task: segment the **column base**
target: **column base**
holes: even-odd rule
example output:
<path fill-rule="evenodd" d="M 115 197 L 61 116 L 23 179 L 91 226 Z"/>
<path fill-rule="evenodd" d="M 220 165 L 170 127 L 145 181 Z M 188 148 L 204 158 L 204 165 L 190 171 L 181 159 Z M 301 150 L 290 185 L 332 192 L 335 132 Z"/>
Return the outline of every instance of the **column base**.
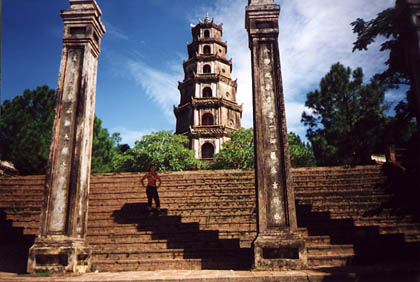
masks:
<path fill-rule="evenodd" d="M 296 232 L 291 232 L 289 229 L 284 231 L 259 233 L 253 243 L 254 251 L 254 265 L 255 269 L 268 270 L 266 269 L 275 270 L 292 270 L 305 269 L 307 266 L 307 252 L 304 239 L 301 235 Z"/>
<path fill-rule="evenodd" d="M 85 240 L 66 236 L 49 236 L 47 237 L 40 237 L 36 239 L 34 245 L 29 250 L 27 269 L 27 273 L 48 272 L 62 273 L 66 272 L 81 273 L 85 273 L 91 269 L 91 258 L 92 252 Z"/>

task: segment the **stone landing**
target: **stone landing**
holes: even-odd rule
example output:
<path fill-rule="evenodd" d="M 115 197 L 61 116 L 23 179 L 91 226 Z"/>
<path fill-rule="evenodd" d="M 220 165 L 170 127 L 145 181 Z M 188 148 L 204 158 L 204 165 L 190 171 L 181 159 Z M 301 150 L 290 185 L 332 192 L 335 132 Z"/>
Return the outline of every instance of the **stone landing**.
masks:
<path fill-rule="evenodd" d="M 38 276 L 18 275 L 10 273 L 0 273 L 0 281 L 9 282 L 17 281 L 26 282 L 68 282 L 72 281 L 85 282 L 107 281 L 112 282 L 150 282 L 167 281 L 190 282 L 205 282 L 209 281 L 225 282 L 229 281 L 246 282 L 265 282 L 284 281 L 303 282 L 312 281 L 312 282 L 325 281 L 420 281 L 420 265 L 381 265 L 366 267 L 351 267 L 338 269 L 320 270 L 278 271 L 245 271 L 223 270 L 175 270 L 153 271 L 125 272 L 113 273 L 109 272 L 105 273 L 89 273 L 80 275 L 42 276 Z"/>

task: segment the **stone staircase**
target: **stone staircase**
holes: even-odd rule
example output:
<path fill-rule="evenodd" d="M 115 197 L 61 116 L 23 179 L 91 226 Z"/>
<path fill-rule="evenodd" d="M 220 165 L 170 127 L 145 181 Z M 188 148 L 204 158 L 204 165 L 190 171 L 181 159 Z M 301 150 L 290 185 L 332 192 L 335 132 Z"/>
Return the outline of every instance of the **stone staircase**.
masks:
<path fill-rule="evenodd" d="M 226 170 L 216 171 L 161 172 L 162 183 L 159 193 L 163 209 L 159 215 L 147 212 L 145 190 L 138 184 L 143 173 L 97 174 L 92 176 L 89 203 L 88 241 L 93 250 L 93 266 L 100 271 L 122 271 L 168 269 L 249 269 L 253 266 L 251 244 L 256 235 L 254 171 Z M 395 207 L 391 205 L 394 196 L 387 191 L 387 179 L 379 166 L 362 166 L 353 168 L 338 167 L 326 168 L 305 168 L 292 170 L 296 197 L 299 231 L 304 235 L 308 250 L 309 268 L 340 267 L 352 264 L 392 263 L 420 259 L 420 221 L 415 216 L 407 214 L 395 215 Z M 43 176 L 0 178 L 0 258 L 7 252 L 8 241 L 21 246 L 22 255 L 32 243 L 38 230 L 40 208 L 44 180 Z M 0 260 L 0 271 L 11 270 L 6 261 Z M 20 255 L 22 263 L 27 259 Z"/>

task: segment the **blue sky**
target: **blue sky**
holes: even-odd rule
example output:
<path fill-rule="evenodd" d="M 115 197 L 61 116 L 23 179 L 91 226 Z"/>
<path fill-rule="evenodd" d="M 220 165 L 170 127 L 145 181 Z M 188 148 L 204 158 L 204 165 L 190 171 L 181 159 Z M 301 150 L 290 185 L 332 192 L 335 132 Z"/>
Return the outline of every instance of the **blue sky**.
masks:
<path fill-rule="evenodd" d="M 223 38 L 228 44 L 228 57 L 233 59 L 233 79 L 238 78 L 238 103 L 244 105 L 242 125 L 247 128 L 252 127 L 252 101 L 250 55 L 244 21 L 246 0 L 97 0 L 103 12 L 102 19 L 107 30 L 102 40 L 102 49 L 99 59 L 96 104 L 96 113 L 110 133 L 120 132 L 124 143 L 130 144 L 153 131 L 175 129 L 175 118 L 172 107 L 179 104 L 178 82 L 183 79 L 182 59 L 187 59 L 187 43 L 192 41 L 190 25 L 202 21 L 207 11 L 217 24 L 223 23 L 224 31 Z M 387 54 L 378 51 L 379 43 L 375 43 L 367 52 L 352 53 L 352 42 L 356 39 L 349 24 L 357 18 L 371 19 L 379 12 L 393 5 L 395 0 L 275 0 L 281 5 L 279 42 L 284 86 L 288 130 L 293 131 L 304 137 L 305 129 L 300 122 L 307 93 L 317 88 L 320 80 L 329 70 L 332 63 L 340 62 L 353 68 L 363 67 L 367 81 L 374 73 L 384 70 Z M 62 44 L 61 40 L 63 24 L 58 11 L 69 8 L 68 0 L 3 0 L 2 31 L 2 72 L 1 97 L 2 101 L 23 93 L 24 89 L 33 89 L 37 86 L 45 84 L 56 89 Z M 390 101 L 397 101 L 403 97 L 399 92 L 389 92 L 386 97 Z"/>

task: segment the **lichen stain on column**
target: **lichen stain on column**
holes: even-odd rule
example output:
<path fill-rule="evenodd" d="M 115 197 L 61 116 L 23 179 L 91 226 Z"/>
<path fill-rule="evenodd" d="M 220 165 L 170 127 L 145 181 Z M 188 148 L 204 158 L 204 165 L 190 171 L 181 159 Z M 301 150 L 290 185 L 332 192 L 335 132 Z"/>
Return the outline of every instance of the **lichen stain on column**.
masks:
<path fill-rule="evenodd" d="M 56 131 L 57 136 L 55 139 L 57 144 L 55 147 L 54 158 L 55 160 L 52 166 L 52 175 L 51 182 L 52 194 L 51 207 L 52 211 L 49 221 L 49 231 L 64 234 L 66 231 L 68 203 L 68 188 L 71 183 L 70 175 L 72 168 L 72 158 L 74 150 L 74 132 L 76 120 L 77 104 L 77 94 L 79 91 L 79 82 L 80 73 L 82 68 L 81 61 L 82 56 L 81 49 L 69 50 L 66 60 L 67 64 L 66 69 L 70 72 L 64 78 L 64 89 L 66 89 L 61 96 L 61 106 L 59 130 Z"/>

